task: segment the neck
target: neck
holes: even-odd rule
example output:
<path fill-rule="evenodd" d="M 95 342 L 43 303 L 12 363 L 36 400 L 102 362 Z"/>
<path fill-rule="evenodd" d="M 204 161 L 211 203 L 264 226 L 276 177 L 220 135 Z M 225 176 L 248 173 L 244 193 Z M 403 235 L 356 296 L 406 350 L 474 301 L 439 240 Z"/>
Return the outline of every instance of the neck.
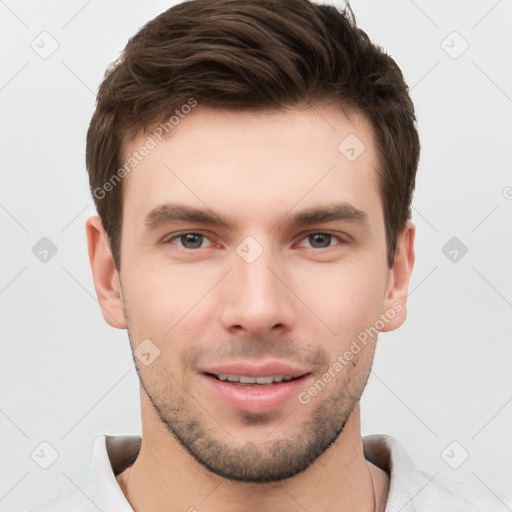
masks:
<path fill-rule="evenodd" d="M 133 466 L 118 476 L 120 486 L 135 512 L 161 512 L 174 510 L 211 512 L 219 510 L 253 512 L 268 510 L 279 512 L 338 510 L 373 511 L 375 495 L 377 502 L 377 510 L 381 509 L 386 483 L 383 471 L 368 463 L 364 458 L 360 428 L 360 408 L 357 404 L 338 439 L 304 471 L 290 478 L 277 482 L 258 484 L 228 480 L 213 473 L 200 464 L 179 444 L 153 412 L 151 404 L 143 403 L 143 432 L 141 450 Z"/>

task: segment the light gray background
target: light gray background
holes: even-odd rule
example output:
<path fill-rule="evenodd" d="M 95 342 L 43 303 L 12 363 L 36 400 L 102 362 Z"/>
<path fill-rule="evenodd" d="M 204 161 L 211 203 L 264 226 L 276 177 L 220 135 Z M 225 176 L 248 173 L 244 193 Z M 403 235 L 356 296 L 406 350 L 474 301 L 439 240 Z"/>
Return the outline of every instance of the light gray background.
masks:
<path fill-rule="evenodd" d="M 372 374 L 363 401 L 363 433 L 388 433 L 399 439 L 419 466 L 434 474 L 439 473 L 491 489 L 495 493 L 512 496 L 512 314 L 512 190 L 511 155 L 512 96 L 511 43 L 512 4 L 511 0 L 452 1 L 359 1 L 352 2 L 360 26 L 395 58 L 403 70 L 416 105 L 423 148 L 414 204 L 417 258 L 411 284 L 408 321 L 399 331 L 382 334 Z M 21 511 L 81 482 L 88 467 L 93 439 L 100 433 L 135 433 L 140 431 L 137 381 L 125 332 L 110 328 L 103 320 L 96 300 L 87 257 L 84 222 L 94 212 L 84 165 L 84 140 L 97 89 L 105 69 L 142 24 L 173 4 L 168 1 L 0 0 L 0 37 L 2 52 L 0 72 L 1 173 L 0 220 L 2 228 L 0 294 L 2 343 L 0 421 L 0 510 Z M 57 254 L 44 264 L 32 252 L 33 245 L 46 236 L 59 248 Z M 455 235 L 469 250 L 454 263 L 441 250 Z M 58 459 L 45 471 L 36 462 L 49 462 L 50 451 L 39 446 L 45 440 L 58 451 Z M 31 45 L 48 52 L 53 43 L 45 31 L 60 45 L 50 57 L 42 59 Z M 466 450 L 470 457 L 457 469 L 450 468 L 462 462 Z"/>

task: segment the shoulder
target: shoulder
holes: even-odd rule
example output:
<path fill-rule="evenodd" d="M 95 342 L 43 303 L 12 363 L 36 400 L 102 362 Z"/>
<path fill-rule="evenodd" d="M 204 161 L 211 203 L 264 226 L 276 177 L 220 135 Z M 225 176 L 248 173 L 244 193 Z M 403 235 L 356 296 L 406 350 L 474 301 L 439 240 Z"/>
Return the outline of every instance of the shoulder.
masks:
<path fill-rule="evenodd" d="M 512 502 L 506 498 L 495 494 L 488 490 L 462 482 L 457 481 L 442 476 L 438 474 L 432 475 L 422 472 L 428 480 L 424 492 L 420 492 L 414 500 L 415 506 L 420 510 L 429 510 L 433 507 L 439 511 L 445 512 L 457 510 L 468 512 L 504 512 L 512 510 Z"/>
<path fill-rule="evenodd" d="M 432 474 L 420 470 L 412 481 L 405 483 L 408 507 L 404 507 L 404 512 L 411 510 L 420 511 L 452 512 L 456 511 L 473 512 L 504 512 L 512 510 L 512 502 L 485 489 L 467 483 L 454 480 L 443 476 L 438 473 Z"/>
<path fill-rule="evenodd" d="M 449 512 L 461 511 L 468 512 L 504 512 L 512 510 L 512 502 L 506 498 L 496 495 L 489 490 L 447 478 L 438 473 L 431 474 L 417 468 L 401 444 L 391 436 L 385 435 L 371 435 L 363 437 L 364 452 L 366 459 L 383 469 L 390 475 L 390 486 L 386 508 L 386 512 L 394 512 L 400 510 L 404 512 L 420 512 L 424 511 Z"/>
<path fill-rule="evenodd" d="M 98 512 L 97 506 L 84 494 L 80 490 L 76 489 L 74 490 L 70 490 L 55 497 L 50 500 L 35 507 L 26 512 L 93 512 Z"/>
<path fill-rule="evenodd" d="M 85 479 L 67 491 L 27 512 L 106 512 L 110 511 L 121 512 L 133 512 L 116 479 L 116 474 L 135 457 L 140 446 L 140 436 L 117 436 L 99 435 L 94 442 L 92 459 Z"/>

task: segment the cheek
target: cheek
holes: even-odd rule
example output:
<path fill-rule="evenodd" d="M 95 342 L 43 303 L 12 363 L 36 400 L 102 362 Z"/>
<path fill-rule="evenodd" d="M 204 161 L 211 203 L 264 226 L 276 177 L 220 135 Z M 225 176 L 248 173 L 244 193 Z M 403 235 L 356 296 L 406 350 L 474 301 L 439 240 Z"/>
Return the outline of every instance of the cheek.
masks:
<path fill-rule="evenodd" d="M 125 295 L 127 312 L 129 317 L 131 334 L 132 332 L 134 345 L 141 339 L 147 338 L 154 339 L 155 343 L 163 345 L 179 332 L 185 329 L 189 330 L 197 315 L 205 314 L 203 300 L 214 287 L 219 278 L 217 270 L 199 264 L 191 265 L 161 265 L 154 267 L 141 264 L 125 264 L 124 271 L 129 278 L 123 280 L 123 291 Z"/>
<path fill-rule="evenodd" d="M 361 259 L 356 262 L 346 261 L 339 264 L 317 265 L 309 265 L 307 271 L 303 269 L 299 272 L 295 272 L 293 280 L 293 288 L 304 303 L 318 318 L 315 325 L 328 335 L 334 334 L 341 343 L 349 341 L 367 327 L 374 324 L 381 310 L 385 284 L 382 272 L 370 265 L 363 265 Z"/>

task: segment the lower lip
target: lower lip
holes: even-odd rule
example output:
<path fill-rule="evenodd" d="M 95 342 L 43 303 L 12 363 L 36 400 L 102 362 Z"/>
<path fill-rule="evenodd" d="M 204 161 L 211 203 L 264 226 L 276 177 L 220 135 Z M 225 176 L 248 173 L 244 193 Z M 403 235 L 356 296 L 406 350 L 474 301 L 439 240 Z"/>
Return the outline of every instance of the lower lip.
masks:
<path fill-rule="evenodd" d="M 305 380 L 310 376 L 308 374 L 296 379 L 270 385 L 252 386 L 245 386 L 234 384 L 219 380 L 207 374 L 200 374 L 208 388 L 230 407 L 236 410 L 252 413 L 266 413 L 277 409 L 292 399 L 296 398 L 300 392 L 304 388 Z"/>

